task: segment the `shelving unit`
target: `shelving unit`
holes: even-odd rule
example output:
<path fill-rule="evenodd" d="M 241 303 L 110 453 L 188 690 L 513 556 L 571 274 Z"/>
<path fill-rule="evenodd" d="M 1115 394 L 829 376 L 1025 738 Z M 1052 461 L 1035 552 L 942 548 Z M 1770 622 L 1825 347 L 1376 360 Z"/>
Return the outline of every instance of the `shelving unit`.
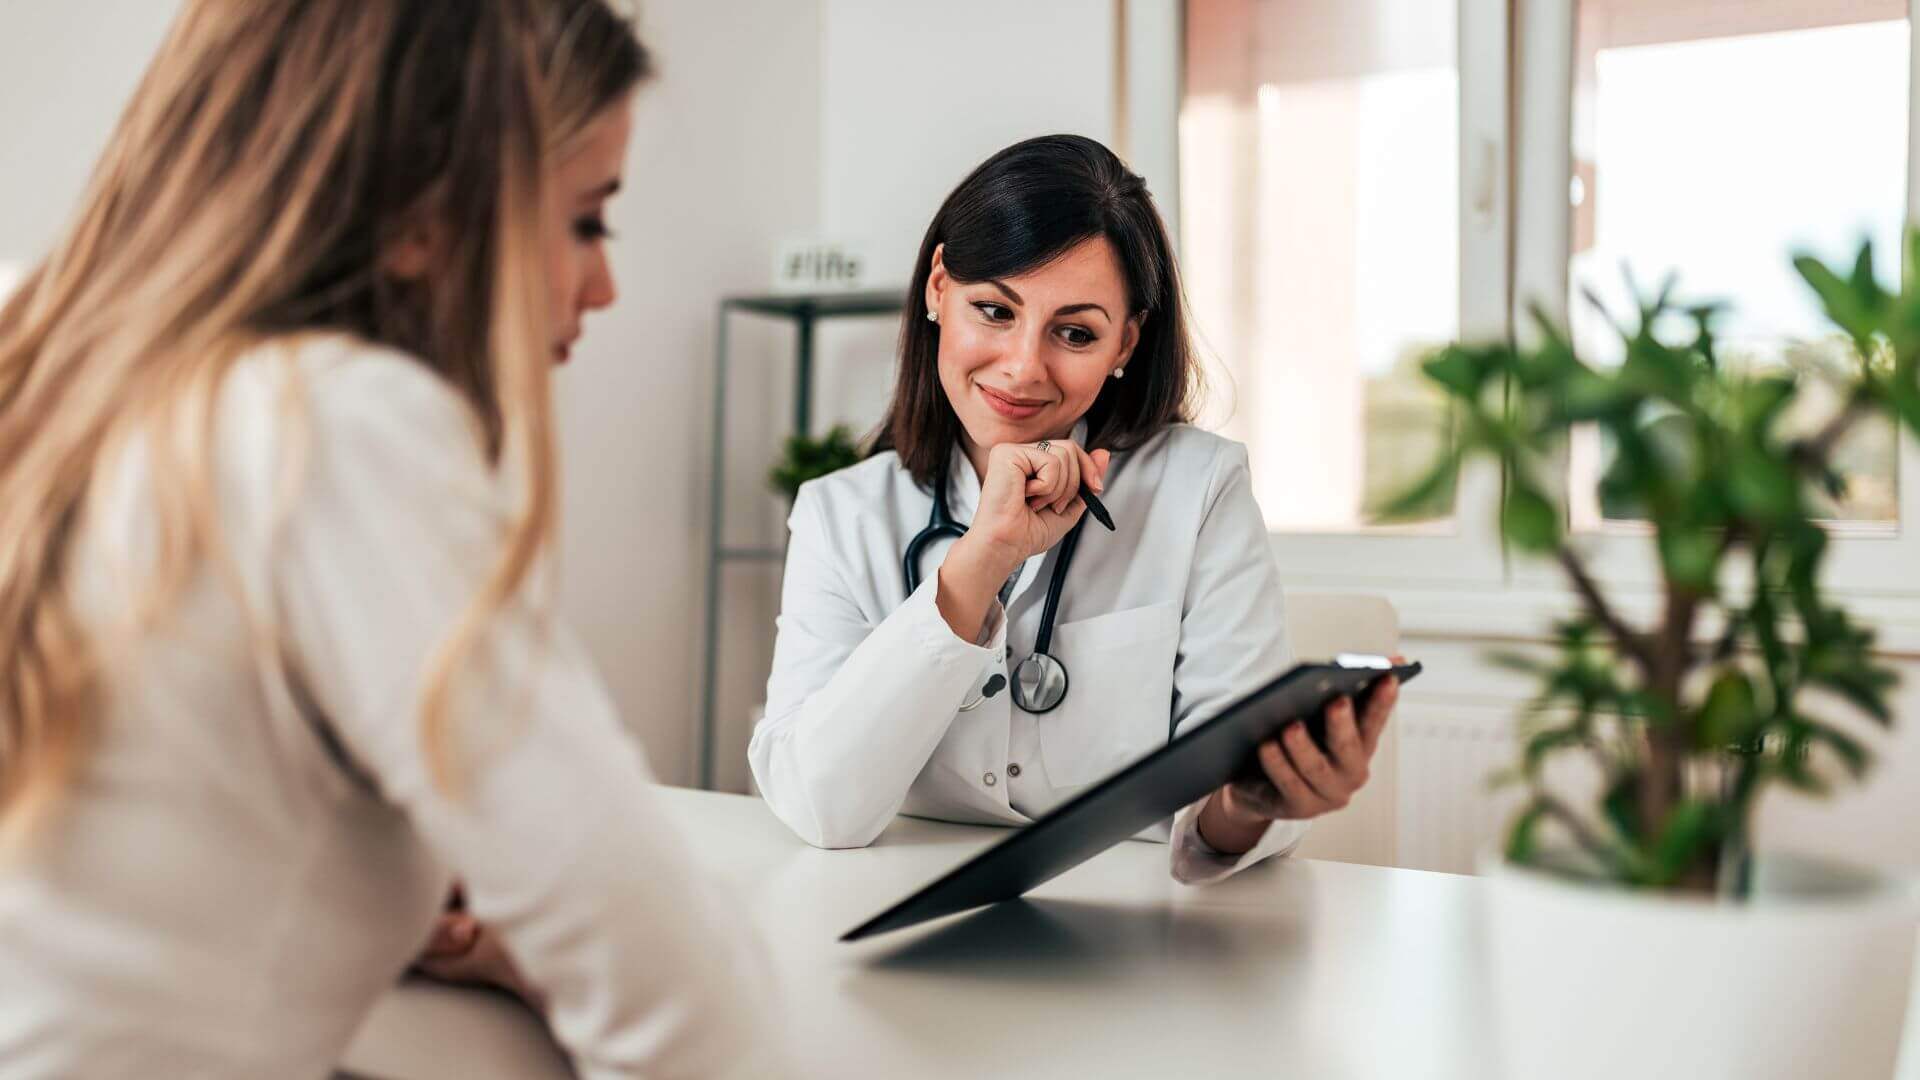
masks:
<path fill-rule="evenodd" d="M 699 787 L 712 788 L 715 757 L 715 711 L 718 685 L 720 606 L 723 566 L 738 561 L 776 561 L 785 557 L 781 547 L 731 547 L 725 544 L 725 446 L 728 387 L 728 325 L 733 314 L 751 314 L 788 321 L 795 326 L 794 383 L 792 434 L 807 434 L 811 428 L 814 325 L 822 319 L 892 315 L 902 311 L 905 289 L 894 290 L 813 294 L 747 296 L 724 298 L 719 305 L 715 352 L 715 384 L 710 481 L 710 516 L 705 603 L 702 703 L 697 737 Z"/>

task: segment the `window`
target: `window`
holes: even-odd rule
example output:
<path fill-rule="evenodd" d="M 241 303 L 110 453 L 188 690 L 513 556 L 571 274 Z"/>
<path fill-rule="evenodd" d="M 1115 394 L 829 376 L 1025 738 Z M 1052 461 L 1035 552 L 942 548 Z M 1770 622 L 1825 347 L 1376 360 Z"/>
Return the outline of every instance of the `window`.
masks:
<path fill-rule="evenodd" d="M 1417 371 L 1424 352 L 1459 335 L 1461 298 L 1459 19 L 1454 6 L 1425 0 L 1198 0 L 1188 5 L 1180 134 L 1181 228 L 1188 290 L 1202 338 L 1219 363 L 1214 380 L 1231 388 L 1232 410 L 1215 418 L 1224 430 L 1249 444 L 1257 497 L 1275 531 L 1349 531 L 1371 523 L 1380 504 L 1415 481 L 1448 441 L 1447 410 Z M 1427 506 L 1425 517 L 1443 522 L 1454 514 L 1450 490 Z"/>
<path fill-rule="evenodd" d="M 1504 597 L 1517 626 L 1528 603 L 1552 606 L 1565 586 L 1555 565 L 1507 558 L 1493 525 L 1500 477 L 1468 473 L 1413 526 L 1378 527 L 1373 510 L 1449 437 L 1446 417 L 1406 362 L 1433 341 L 1529 333 L 1525 311 L 1536 302 L 1571 325 L 1584 354 L 1598 363 L 1618 359 L 1619 345 L 1587 294 L 1621 317 L 1632 317 L 1623 263 L 1644 295 L 1678 270 L 1681 301 L 1725 300 L 1721 356 L 1752 370 L 1795 368 L 1813 377 L 1855 361 L 1829 331 L 1789 259 L 1798 250 L 1842 261 L 1870 237 L 1885 281 L 1900 275 L 1902 222 L 1913 219 L 1909 0 L 1186 0 L 1178 129 L 1181 248 L 1197 332 L 1229 394 L 1204 421 L 1250 445 L 1258 493 L 1288 582 L 1378 588 L 1434 625 L 1477 627 L 1490 617 L 1485 599 Z M 1837 539 L 1827 567 L 1835 588 L 1892 596 L 1920 595 L 1910 572 L 1920 541 L 1900 528 L 1920 495 L 1920 446 L 1884 422 L 1860 426 L 1839 450 L 1846 491 L 1826 507 Z M 1630 508 L 1601 505 L 1598 482 L 1610 448 L 1578 432 L 1568 455 L 1568 511 L 1598 576 L 1637 588 L 1660 573 Z M 1817 428 L 1835 398 L 1813 392 L 1791 422 Z"/>
<path fill-rule="evenodd" d="M 1576 15 L 1571 120 L 1569 315 L 1576 342 L 1591 361 L 1618 360 L 1619 340 L 1588 294 L 1618 317 L 1634 310 L 1621 267 L 1629 266 L 1640 291 L 1652 291 L 1672 271 L 1681 271 L 1678 296 L 1731 303 L 1719 333 L 1723 358 L 1748 370 L 1794 368 L 1821 385 L 1823 372 L 1845 373 L 1855 363 L 1849 344 L 1830 330 L 1789 262 L 1789 253 L 1805 250 L 1829 260 L 1849 260 L 1863 237 L 1872 239 L 1883 279 L 1898 275 L 1907 186 L 1910 33 L 1903 0 L 1581 0 Z M 1898 519 L 1897 442 L 1892 423 L 1877 421 L 1856 429 L 1837 454 L 1847 491 L 1823 509 L 1838 521 L 1888 527 Z M 1574 526 L 1590 529 L 1630 516 L 1624 508 L 1602 505 L 1596 486 L 1609 452 L 1593 431 L 1575 438 L 1570 455 L 1570 509 Z M 1814 393 L 1790 422 L 1812 431 L 1838 406 L 1837 396 Z"/>

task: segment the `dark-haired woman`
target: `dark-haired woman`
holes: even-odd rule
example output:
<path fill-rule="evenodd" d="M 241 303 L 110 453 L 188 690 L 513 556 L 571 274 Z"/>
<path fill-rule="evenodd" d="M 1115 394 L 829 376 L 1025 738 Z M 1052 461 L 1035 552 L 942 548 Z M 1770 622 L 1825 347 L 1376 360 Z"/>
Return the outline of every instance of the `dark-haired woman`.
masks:
<path fill-rule="evenodd" d="M 777 815 L 810 844 L 832 848 L 868 845 L 897 813 L 974 823 L 1023 824 L 1208 717 L 1288 667 L 1279 576 L 1249 481 L 1245 448 L 1187 424 L 1197 379 L 1171 246 L 1143 181 L 1096 141 L 1053 135 L 1013 145 L 982 164 L 949 195 L 925 235 L 909 295 L 920 303 L 905 323 L 895 395 L 869 460 L 804 486 L 796 500 L 766 715 L 751 739 L 750 760 L 760 790 Z M 1360 785 L 1398 692 L 1389 684 L 1359 713 L 1346 699 L 1329 707 L 1324 752 L 1298 724 L 1259 749 L 1264 778 L 1225 787 L 1180 812 L 1170 826 L 1173 874 L 1184 881 L 1212 880 L 1297 844 L 1310 818 L 1343 806 Z M 1082 481 L 1110 509 L 1116 531 L 1083 523 Z"/>

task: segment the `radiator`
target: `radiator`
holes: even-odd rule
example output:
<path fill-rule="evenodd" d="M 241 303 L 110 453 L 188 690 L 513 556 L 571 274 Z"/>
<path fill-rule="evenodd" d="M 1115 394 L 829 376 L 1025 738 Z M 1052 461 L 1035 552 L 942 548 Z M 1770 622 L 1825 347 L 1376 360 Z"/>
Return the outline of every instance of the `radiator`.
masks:
<path fill-rule="evenodd" d="M 1453 873 L 1472 873 L 1480 851 L 1499 841 L 1518 796 L 1514 790 L 1490 791 L 1487 778 L 1518 760 L 1513 708 L 1422 705 L 1400 719 L 1397 845 L 1399 866 Z"/>

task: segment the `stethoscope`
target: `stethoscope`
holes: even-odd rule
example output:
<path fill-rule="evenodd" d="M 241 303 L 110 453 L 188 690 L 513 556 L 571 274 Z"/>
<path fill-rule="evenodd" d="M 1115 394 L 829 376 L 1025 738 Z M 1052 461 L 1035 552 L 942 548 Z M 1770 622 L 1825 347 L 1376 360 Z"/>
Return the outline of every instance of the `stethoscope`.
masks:
<path fill-rule="evenodd" d="M 1062 541 L 1047 591 L 1034 651 L 1016 667 L 1011 687 L 1011 698 L 1016 706 L 1031 714 L 1043 714 L 1057 707 L 1065 698 L 1069 683 L 1066 667 L 1049 652 L 1061 590 L 1086 519 L 1083 515 Z M 910 596 L 922 582 L 918 564 L 926 547 L 938 539 L 960 539 L 968 529 L 954 521 L 947 506 L 947 471 L 942 467 L 935 476 L 930 522 L 907 543 L 903 561 L 906 589 Z M 974 698 L 961 706 L 963 712 L 978 707 L 982 698 Z"/>

